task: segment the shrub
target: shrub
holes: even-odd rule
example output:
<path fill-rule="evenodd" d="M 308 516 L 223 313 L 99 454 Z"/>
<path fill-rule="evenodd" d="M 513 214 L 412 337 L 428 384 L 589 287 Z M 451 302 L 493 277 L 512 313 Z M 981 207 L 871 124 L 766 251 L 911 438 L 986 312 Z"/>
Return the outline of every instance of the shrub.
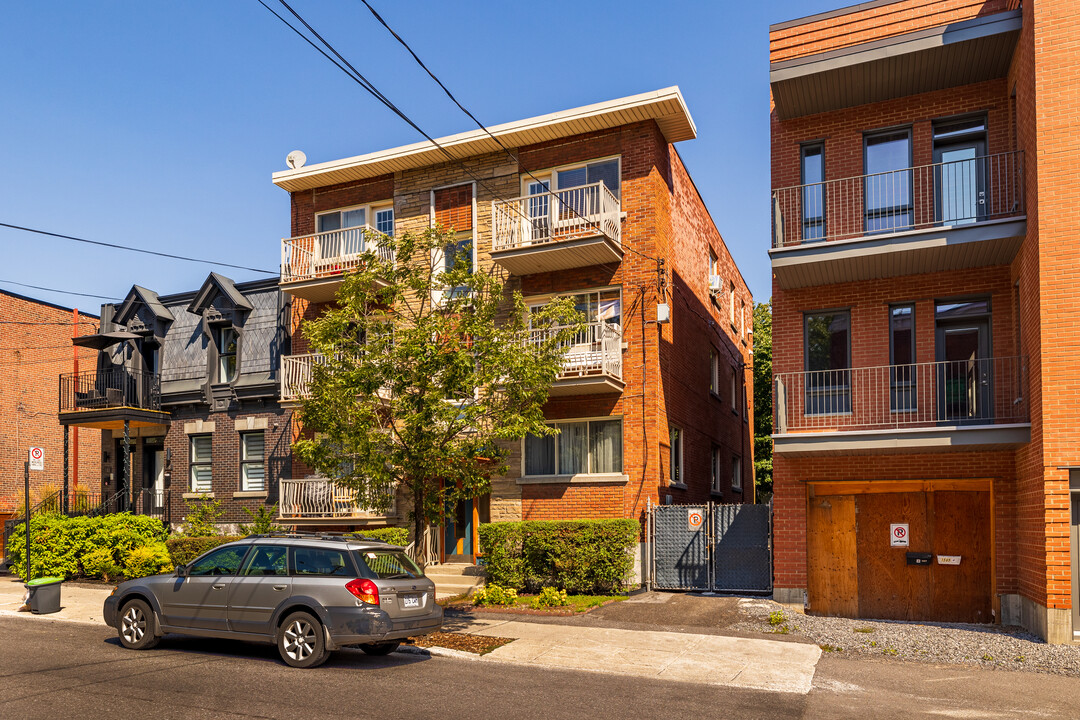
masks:
<path fill-rule="evenodd" d="M 477 589 L 471 598 L 474 604 L 478 606 L 512 606 L 516 604 L 517 598 L 517 591 L 512 588 L 505 588 L 495 584 L 490 584 L 485 587 Z"/>
<path fill-rule="evenodd" d="M 569 601 L 565 590 L 561 590 L 551 587 L 546 587 L 541 590 L 539 595 L 532 600 L 532 607 L 537 609 L 548 607 L 562 607 L 568 605 Z"/>
<path fill-rule="evenodd" d="M 388 528 L 381 528 L 364 530 L 353 533 L 357 537 L 380 541 L 403 547 L 408 544 L 408 528 L 390 527 Z"/>
<path fill-rule="evenodd" d="M 630 519 L 548 522 L 514 522 L 482 524 L 479 528 L 480 544 L 485 556 L 489 582 L 502 586 L 534 591 L 551 586 L 576 594 L 613 593 L 622 589 L 628 584 L 633 567 L 634 557 L 632 553 L 640 534 L 640 523 Z"/>
<path fill-rule="evenodd" d="M 111 550 L 104 548 L 97 548 L 90 551 L 83 556 L 81 562 L 83 569 L 83 575 L 89 577 L 100 577 L 108 581 L 114 580 L 123 574 L 123 569 L 115 562 Z"/>
<path fill-rule="evenodd" d="M 242 536 L 224 536 L 219 535 L 198 537 L 180 536 L 172 537 L 165 541 L 166 548 L 173 565 L 186 565 L 204 553 L 222 544 L 240 539 Z"/>
<path fill-rule="evenodd" d="M 170 560 L 169 552 L 164 542 L 159 542 L 134 549 L 128 554 L 123 567 L 125 576 L 129 578 L 139 578 L 173 571 L 173 566 Z"/>
<path fill-rule="evenodd" d="M 218 520 L 224 513 L 219 500 L 211 500 L 208 495 L 201 495 L 196 499 L 186 503 L 188 512 L 184 519 L 183 533 L 190 537 L 203 537 L 218 536 L 220 532 L 216 524 Z"/>
<path fill-rule="evenodd" d="M 253 520 L 252 525 L 245 525 L 241 524 L 239 528 L 241 536 L 246 536 L 254 534 L 269 534 L 275 532 L 281 532 L 283 528 L 275 524 L 273 520 L 277 513 L 278 506 L 276 502 L 272 507 L 268 508 L 264 505 L 259 506 L 254 513 L 246 507 L 241 509 Z"/>

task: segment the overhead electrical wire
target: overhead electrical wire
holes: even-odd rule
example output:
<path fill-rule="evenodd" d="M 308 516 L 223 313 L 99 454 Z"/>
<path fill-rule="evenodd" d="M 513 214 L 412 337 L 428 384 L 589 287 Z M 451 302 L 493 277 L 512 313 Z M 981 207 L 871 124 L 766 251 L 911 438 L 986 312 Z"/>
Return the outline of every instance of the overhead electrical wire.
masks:
<path fill-rule="evenodd" d="M 96 294 L 79 292 L 28 284 L 10 280 L 0 279 L 0 284 L 12 285 L 39 290 L 77 296 L 113 301 L 119 301 L 118 298 Z"/>

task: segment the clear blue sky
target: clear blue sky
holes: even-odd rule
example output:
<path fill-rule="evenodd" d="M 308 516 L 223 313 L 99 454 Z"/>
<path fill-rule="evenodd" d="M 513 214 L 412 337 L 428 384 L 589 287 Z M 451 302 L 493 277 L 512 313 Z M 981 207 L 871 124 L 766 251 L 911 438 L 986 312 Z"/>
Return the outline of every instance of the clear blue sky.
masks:
<path fill-rule="evenodd" d="M 289 234 L 289 196 L 269 182 L 291 150 L 302 149 L 313 164 L 417 141 L 421 138 L 252 0 L 177 2 L 23 2 L 5 6 L 0 59 L 0 222 L 277 271 L 281 237 Z M 769 297 L 768 24 L 842 6 L 841 0 L 745 2 L 593 2 L 550 0 L 540 3 L 370 1 L 481 122 L 491 125 L 669 86 L 681 86 L 700 136 L 677 146 L 758 301 Z M 136 281 L 164 294 L 197 288 L 212 267 L 81 245 L 0 228 L 0 279 L 119 297 Z M 294 7 L 431 136 L 453 134 L 473 127 L 356 0 L 295 0 Z M 101 301 L 1 284 L 4 289 L 95 312 Z M 251 272 L 217 268 L 237 281 L 264 277 Z"/>

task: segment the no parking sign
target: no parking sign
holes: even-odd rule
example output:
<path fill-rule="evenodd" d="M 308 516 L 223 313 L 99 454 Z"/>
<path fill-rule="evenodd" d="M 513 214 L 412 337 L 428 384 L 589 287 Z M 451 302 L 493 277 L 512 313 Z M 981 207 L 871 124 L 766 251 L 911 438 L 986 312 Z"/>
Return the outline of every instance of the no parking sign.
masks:
<path fill-rule="evenodd" d="M 43 448 L 39 447 L 31 447 L 29 450 L 29 470 L 41 471 L 44 469 Z"/>
<path fill-rule="evenodd" d="M 909 547 L 909 524 L 890 524 L 890 547 Z"/>
<path fill-rule="evenodd" d="M 688 509 L 688 530 L 695 531 L 701 528 L 703 523 L 703 511 L 699 509 Z"/>

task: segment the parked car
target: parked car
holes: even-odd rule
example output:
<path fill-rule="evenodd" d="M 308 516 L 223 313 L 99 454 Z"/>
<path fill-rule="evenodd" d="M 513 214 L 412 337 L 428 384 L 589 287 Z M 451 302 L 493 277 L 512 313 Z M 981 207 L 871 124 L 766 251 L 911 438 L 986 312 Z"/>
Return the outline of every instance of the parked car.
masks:
<path fill-rule="evenodd" d="M 332 650 L 353 645 L 372 655 L 385 655 L 397 649 L 401 640 L 441 629 L 444 611 L 435 601 L 435 585 L 399 546 L 349 537 L 320 535 L 253 536 L 219 546 L 169 574 L 130 580 L 119 585 L 104 603 L 104 620 L 118 631 L 121 644 L 130 649 L 147 649 L 156 645 L 165 632 L 276 643 L 283 660 L 292 667 L 315 667 L 324 662 Z"/>

